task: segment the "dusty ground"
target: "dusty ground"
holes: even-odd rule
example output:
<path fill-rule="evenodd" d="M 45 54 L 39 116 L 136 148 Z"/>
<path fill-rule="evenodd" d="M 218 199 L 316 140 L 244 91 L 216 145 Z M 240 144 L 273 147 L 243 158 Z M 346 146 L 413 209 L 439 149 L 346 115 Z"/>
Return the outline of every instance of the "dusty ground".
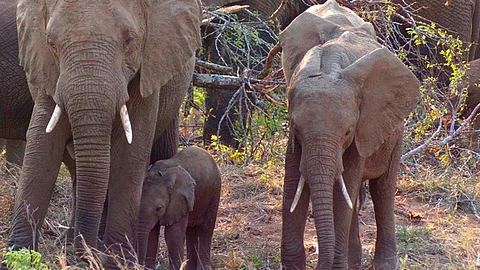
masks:
<path fill-rule="evenodd" d="M 279 249 L 281 225 L 281 190 L 283 171 L 280 166 L 277 170 L 265 170 L 257 166 L 244 167 L 229 165 L 221 166 L 223 177 L 223 191 L 214 239 L 212 255 L 215 269 L 279 269 Z M 441 203 L 423 198 L 418 191 L 422 188 L 414 179 L 405 180 L 401 178 L 396 201 L 397 233 L 399 253 L 399 264 L 401 269 L 480 269 L 480 221 L 471 211 L 445 206 Z M 68 221 L 70 184 L 68 174 L 62 170 L 55 192 L 40 242 L 42 258 L 52 269 L 61 269 L 60 262 L 65 262 L 65 245 L 63 240 L 58 238 Z M 0 249 L 0 259 L 2 257 L 12 211 L 16 179 L 16 174 L 5 171 L 5 162 L 2 156 L 0 160 Z M 375 232 L 372 201 L 368 199 L 360 215 L 364 265 L 366 269 L 373 257 Z M 305 239 L 308 253 L 308 264 L 311 269 L 316 265 L 316 242 L 312 216 L 308 221 Z M 159 269 L 166 269 L 166 251 L 161 248 Z M 478 186 L 478 177 L 471 181 Z M 478 205 L 479 197 L 471 199 Z"/>

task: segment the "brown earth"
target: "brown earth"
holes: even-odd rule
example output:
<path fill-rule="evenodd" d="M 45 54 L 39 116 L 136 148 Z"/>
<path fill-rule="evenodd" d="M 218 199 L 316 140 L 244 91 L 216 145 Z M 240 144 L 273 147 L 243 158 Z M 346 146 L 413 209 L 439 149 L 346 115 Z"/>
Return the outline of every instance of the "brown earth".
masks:
<path fill-rule="evenodd" d="M 266 170 L 256 166 L 243 167 L 231 165 L 222 165 L 223 185 L 221 203 L 213 243 L 212 258 L 216 269 L 279 269 L 280 254 L 281 210 L 281 198 L 283 170 Z M 434 202 L 424 201 L 415 195 L 415 191 L 403 186 L 400 181 L 396 202 L 397 233 L 399 253 L 399 264 L 401 269 L 480 269 L 480 221 L 471 213 L 440 206 Z M 43 258 L 52 269 L 61 269 L 60 263 L 65 244 L 58 237 L 64 230 L 63 226 L 68 224 L 70 183 L 68 175 L 63 171 L 57 184 L 52 203 L 44 226 L 40 245 Z M 4 158 L 0 158 L 0 243 L 0 259 L 4 250 L 12 211 L 16 176 L 6 171 Z M 366 203 L 360 213 L 361 238 L 363 246 L 363 264 L 366 269 L 373 256 L 376 230 L 371 200 L 367 199 Z M 312 215 L 309 216 L 305 238 L 309 269 L 316 265 L 316 239 Z M 166 269 L 167 255 L 163 245 L 159 253 L 160 264 L 158 269 Z"/>

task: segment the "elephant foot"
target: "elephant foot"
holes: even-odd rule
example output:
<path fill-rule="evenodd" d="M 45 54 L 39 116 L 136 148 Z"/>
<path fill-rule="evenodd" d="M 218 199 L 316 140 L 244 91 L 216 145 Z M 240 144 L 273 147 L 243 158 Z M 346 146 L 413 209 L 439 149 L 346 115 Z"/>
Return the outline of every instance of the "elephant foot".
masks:
<path fill-rule="evenodd" d="M 396 256 L 392 258 L 385 258 L 380 260 L 374 259 L 371 266 L 367 269 L 382 270 L 393 270 L 397 269 L 397 258 Z"/>

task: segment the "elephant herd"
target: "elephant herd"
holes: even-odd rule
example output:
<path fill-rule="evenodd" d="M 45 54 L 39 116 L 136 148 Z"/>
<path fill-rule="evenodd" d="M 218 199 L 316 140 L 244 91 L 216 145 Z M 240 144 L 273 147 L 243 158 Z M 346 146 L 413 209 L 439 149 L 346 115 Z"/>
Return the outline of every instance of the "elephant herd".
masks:
<path fill-rule="evenodd" d="M 197 0 L 149 0 L 129 1 L 107 0 L 0 0 L 0 92 L 0 138 L 26 140 L 25 154 L 18 187 L 8 243 L 9 247 L 38 249 L 38 228 L 42 227 L 61 163 L 65 162 L 71 171 L 74 184 L 73 236 L 75 248 L 81 256 L 85 244 L 96 248 L 99 236 L 107 254 L 122 254 L 127 262 L 137 261 L 154 269 L 160 226 L 165 226 L 165 235 L 172 269 L 181 269 L 185 240 L 187 247 L 187 269 L 211 269 L 210 248 L 220 196 L 220 172 L 208 152 L 192 146 L 177 153 L 179 132 L 178 111 L 191 81 L 194 68 L 195 52 L 201 45 L 200 27 L 202 20 L 201 3 Z M 372 263 L 373 269 L 397 269 L 397 255 L 394 220 L 394 197 L 402 141 L 403 121 L 413 110 L 420 96 L 418 79 L 396 56 L 378 43 L 373 26 L 333 0 L 304 9 L 279 35 L 279 45 L 282 49 L 282 64 L 286 80 L 290 131 L 286 155 L 282 216 L 281 262 L 284 269 L 307 269 L 303 238 L 309 205 L 311 201 L 319 247 L 317 269 L 360 269 L 362 252 L 358 225 L 359 198 L 362 182 L 369 180 L 369 187 L 374 206 L 377 229 L 375 255 Z M 107 270 L 118 266 L 108 257 L 101 260 Z M 38 224 L 33 230 L 31 220 Z"/>

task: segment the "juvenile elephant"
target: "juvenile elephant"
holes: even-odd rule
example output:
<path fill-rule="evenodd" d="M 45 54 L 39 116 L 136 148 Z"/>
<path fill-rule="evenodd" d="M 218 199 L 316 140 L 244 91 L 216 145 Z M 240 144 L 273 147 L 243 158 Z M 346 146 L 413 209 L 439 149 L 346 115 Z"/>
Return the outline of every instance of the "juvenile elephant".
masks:
<path fill-rule="evenodd" d="M 17 248 L 27 247 L 37 248 L 29 218 L 41 228 L 53 190 L 66 144 L 73 145 L 77 176 L 75 234 L 82 235 L 87 245 L 96 247 L 100 219 L 108 188 L 108 212 L 103 240 L 113 253 L 120 254 L 122 248 L 128 260 L 134 257 L 129 241 L 136 243 L 136 227 L 142 186 L 146 170 L 151 160 L 171 157 L 176 153 L 178 144 L 178 110 L 190 83 L 194 65 L 194 55 L 201 42 L 200 35 L 201 7 L 198 0 L 155 0 L 121 1 L 117 0 L 93 1 L 19 0 L 17 4 L 17 22 L 20 63 L 25 70 L 30 92 L 35 104 L 26 138 L 27 142 L 24 163 L 17 193 L 14 213 L 8 245 Z M 82 239 L 77 237 L 74 245 L 82 249 Z"/>
<path fill-rule="evenodd" d="M 309 202 L 311 198 L 319 248 L 317 269 L 347 268 L 359 268 L 361 264 L 361 246 L 358 232 L 357 199 L 362 181 L 368 180 L 374 206 L 377 229 L 377 238 L 373 266 L 377 269 L 396 269 L 397 255 L 394 220 L 394 199 L 402 138 L 403 120 L 413 109 L 419 97 L 419 82 L 409 69 L 389 51 L 377 43 L 372 25 L 365 22 L 352 11 L 339 5 L 333 0 L 329 0 L 325 4 L 313 6 L 296 18 L 280 35 L 280 45 L 283 49 L 282 62 L 288 87 L 287 93 L 290 128 L 289 140 L 286 154 L 281 252 L 282 266 L 287 269 L 306 269 L 303 237 Z"/>
<path fill-rule="evenodd" d="M 187 246 L 187 262 L 186 269 L 212 269 L 210 258 L 211 245 L 213 232 L 215 225 L 221 190 L 221 177 L 220 172 L 215 162 L 208 152 L 198 147 L 189 147 L 175 155 L 170 159 L 157 161 L 149 170 L 144 182 L 140 210 L 138 242 L 138 250 L 139 262 L 154 270 L 157 251 L 160 226 L 165 226 L 165 238 L 168 250 L 171 269 L 180 269 L 183 260 L 185 237 Z"/>

